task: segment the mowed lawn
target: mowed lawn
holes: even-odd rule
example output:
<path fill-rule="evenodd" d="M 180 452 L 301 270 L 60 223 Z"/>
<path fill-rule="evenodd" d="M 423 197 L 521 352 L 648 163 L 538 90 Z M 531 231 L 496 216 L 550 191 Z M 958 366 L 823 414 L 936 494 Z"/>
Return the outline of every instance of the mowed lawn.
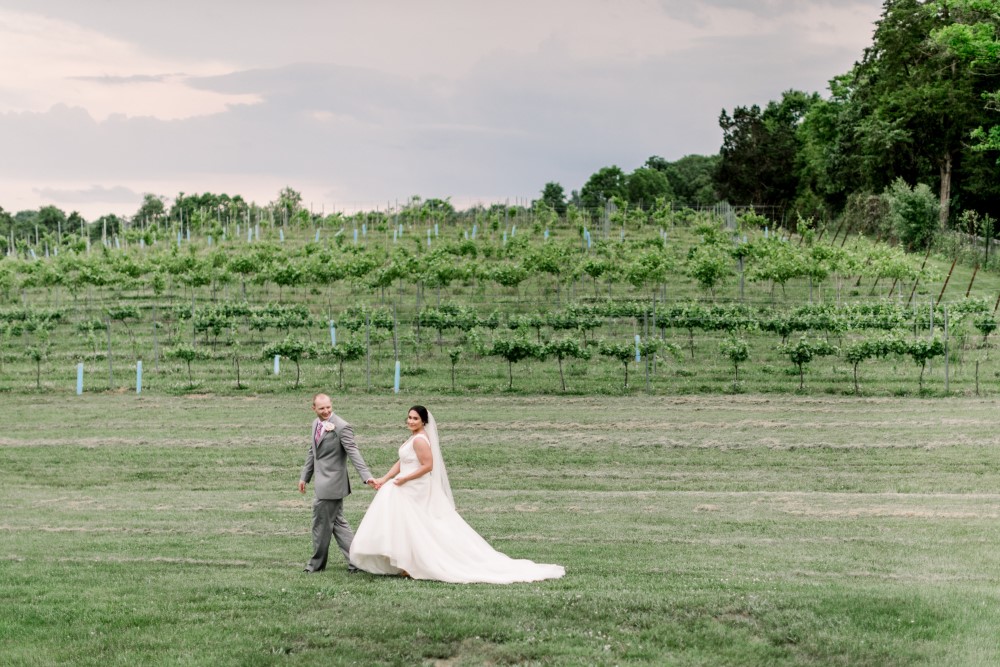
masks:
<path fill-rule="evenodd" d="M 294 490 L 308 441 L 309 395 L 145 397 L 94 394 L 82 396 L 0 395 L 0 665 L 451 665 L 994 665 L 1000 663 L 1000 407 L 998 400 L 735 396 L 680 397 L 333 397 L 335 410 L 354 424 L 363 453 L 376 476 L 386 472 L 406 434 L 402 421 L 411 402 L 425 403 L 436 415 L 459 511 L 492 545 L 512 556 L 566 565 L 562 580 L 505 586 L 457 585 L 349 574 L 338 556 L 320 576 L 301 573 L 310 551 L 310 498 Z M 356 527 L 373 494 L 354 475 L 355 492 L 346 502 L 348 518 Z"/>

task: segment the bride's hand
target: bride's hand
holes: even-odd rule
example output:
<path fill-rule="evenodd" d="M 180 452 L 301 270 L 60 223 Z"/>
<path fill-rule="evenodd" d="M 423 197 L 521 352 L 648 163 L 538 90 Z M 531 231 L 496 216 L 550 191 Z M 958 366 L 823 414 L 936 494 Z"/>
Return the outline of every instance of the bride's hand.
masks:
<path fill-rule="evenodd" d="M 397 477 L 393 480 L 397 486 L 401 486 L 407 482 L 403 479 L 399 477 Z"/>

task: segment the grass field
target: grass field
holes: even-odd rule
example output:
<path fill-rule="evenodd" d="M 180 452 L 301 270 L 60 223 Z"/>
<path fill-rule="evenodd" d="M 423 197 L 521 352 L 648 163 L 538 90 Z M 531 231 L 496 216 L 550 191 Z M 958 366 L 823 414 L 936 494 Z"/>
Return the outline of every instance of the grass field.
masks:
<path fill-rule="evenodd" d="M 436 413 L 459 511 L 495 547 L 513 556 L 566 565 L 564 580 L 506 586 L 456 585 L 348 574 L 340 562 L 318 577 L 301 574 L 310 550 L 310 499 L 294 491 L 308 436 L 309 396 L 125 396 L 3 395 L 0 412 L 0 663 L 4 665 L 611 665 L 994 665 L 1000 663 L 1000 558 L 996 526 L 1000 511 L 1000 442 L 996 400 L 774 396 L 620 397 L 441 397 L 422 400 Z M 354 423 L 363 453 L 377 475 L 394 462 L 410 398 L 334 395 L 335 410 Z M 345 506 L 355 527 L 372 496 L 357 484 Z"/>

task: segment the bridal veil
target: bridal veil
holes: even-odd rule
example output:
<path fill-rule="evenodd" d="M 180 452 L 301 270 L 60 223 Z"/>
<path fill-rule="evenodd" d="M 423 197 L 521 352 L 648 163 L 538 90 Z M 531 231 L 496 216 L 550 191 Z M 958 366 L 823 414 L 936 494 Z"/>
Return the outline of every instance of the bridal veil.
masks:
<path fill-rule="evenodd" d="M 441 451 L 436 422 L 433 414 L 428 413 L 429 418 L 424 430 L 428 437 L 431 449 L 433 466 L 430 476 L 431 484 L 430 504 L 433 509 L 441 507 L 454 510 L 455 506 L 446 468 Z"/>

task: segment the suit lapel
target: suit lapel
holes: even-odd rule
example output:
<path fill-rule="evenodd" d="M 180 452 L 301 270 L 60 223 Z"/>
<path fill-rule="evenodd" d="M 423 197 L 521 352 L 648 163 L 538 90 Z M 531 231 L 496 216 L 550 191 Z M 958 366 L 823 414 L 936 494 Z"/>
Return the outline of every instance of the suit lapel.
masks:
<path fill-rule="evenodd" d="M 318 441 L 314 437 L 314 446 L 318 452 L 320 446 L 326 438 L 335 433 L 335 431 L 327 431 L 321 427 L 320 435 Z M 335 423 L 331 414 L 331 418 L 328 420 L 331 424 L 335 424 Z M 321 424 L 322 422 L 318 418 L 316 424 Z M 314 424 L 314 432 L 316 427 Z"/>

